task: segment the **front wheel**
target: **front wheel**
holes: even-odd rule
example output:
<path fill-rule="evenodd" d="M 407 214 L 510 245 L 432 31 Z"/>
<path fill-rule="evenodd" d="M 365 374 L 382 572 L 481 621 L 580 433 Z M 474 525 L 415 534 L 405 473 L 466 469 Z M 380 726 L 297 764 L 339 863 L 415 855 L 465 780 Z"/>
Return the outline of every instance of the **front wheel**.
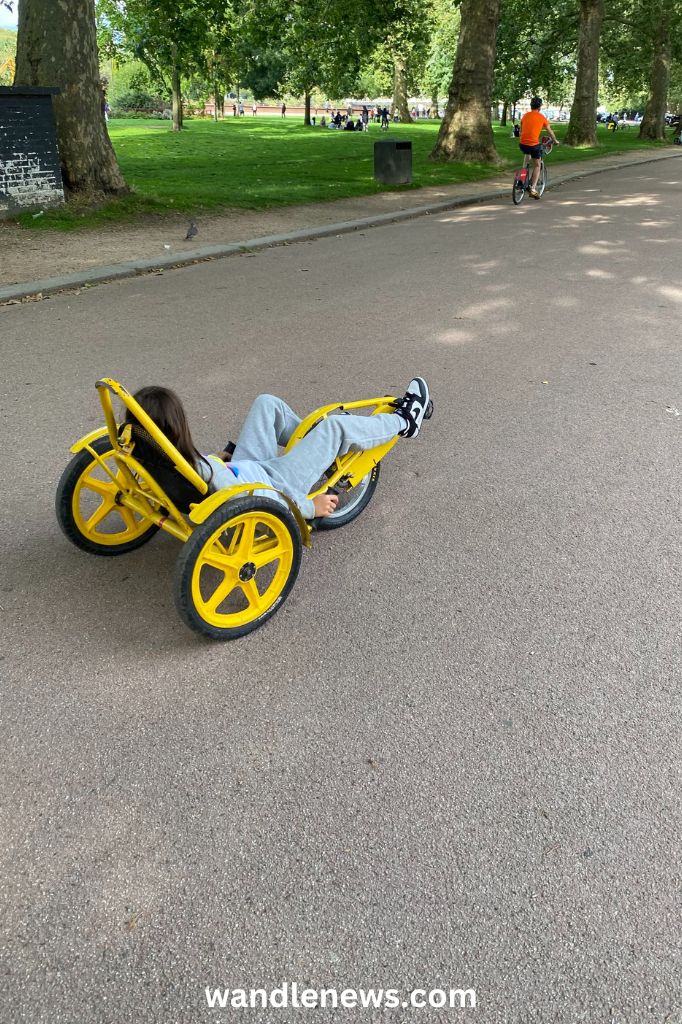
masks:
<path fill-rule="evenodd" d="M 64 470 L 57 488 L 55 507 L 58 523 L 66 537 L 76 546 L 90 553 L 107 556 L 125 554 L 147 543 L 159 529 L 155 524 L 117 503 L 120 488 L 94 456 L 85 449 L 76 454 Z M 91 447 L 103 460 L 115 479 L 119 473 L 110 439 L 106 435 L 93 441 Z"/>
<path fill-rule="evenodd" d="M 293 587 L 300 567 L 302 544 L 298 524 L 288 508 L 274 499 L 249 497 L 226 502 L 197 527 L 183 546 L 177 561 L 175 583 L 175 603 L 181 618 L 195 632 L 212 639 L 225 640 L 238 638 L 260 627 L 276 612 Z"/>
<path fill-rule="evenodd" d="M 334 512 L 329 515 L 315 519 L 314 524 L 317 530 L 330 530 L 339 528 L 348 524 L 358 517 L 368 505 L 376 489 L 379 480 L 380 466 L 378 463 L 355 487 L 348 491 L 341 491 L 339 495 L 339 503 Z"/>
<path fill-rule="evenodd" d="M 512 197 L 514 205 L 519 205 L 523 200 L 525 193 L 525 183 L 522 177 L 517 173 L 514 178 L 512 193 Z"/>
<path fill-rule="evenodd" d="M 544 162 L 542 162 L 540 170 L 540 174 L 537 185 L 537 190 L 540 196 L 542 196 L 545 190 L 547 182 L 547 175 L 546 168 Z"/>

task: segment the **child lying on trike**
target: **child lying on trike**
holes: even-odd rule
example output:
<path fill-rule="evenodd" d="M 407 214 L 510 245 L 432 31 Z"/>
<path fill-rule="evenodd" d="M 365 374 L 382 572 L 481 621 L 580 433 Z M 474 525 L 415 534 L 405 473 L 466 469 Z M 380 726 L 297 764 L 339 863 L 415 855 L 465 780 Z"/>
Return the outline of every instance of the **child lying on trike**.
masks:
<path fill-rule="evenodd" d="M 321 530 L 339 527 L 355 519 L 367 505 L 378 483 L 379 462 L 400 437 L 415 437 L 433 409 L 425 379 L 416 376 L 402 398 L 387 397 L 322 407 L 301 420 L 282 399 L 263 394 L 254 401 L 235 445 L 228 445 L 220 456 L 201 454 L 194 444 L 182 403 L 172 390 L 153 385 L 131 395 L 119 383 L 107 378 L 97 384 L 107 426 L 84 437 L 72 447 L 75 457 L 62 475 L 57 494 L 57 515 L 62 530 L 74 544 L 92 553 L 110 555 L 128 552 L 146 543 L 160 527 L 185 542 L 178 561 L 174 599 L 182 618 L 193 630 L 217 640 L 241 636 L 265 622 L 286 598 L 298 574 L 302 544 L 310 545 L 310 521 Z M 120 397 L 126 410 L 122 424 L 115 421 L 111 393 Z M 350 415 L 348 409 L 373 409 L 370 415 Z"/>

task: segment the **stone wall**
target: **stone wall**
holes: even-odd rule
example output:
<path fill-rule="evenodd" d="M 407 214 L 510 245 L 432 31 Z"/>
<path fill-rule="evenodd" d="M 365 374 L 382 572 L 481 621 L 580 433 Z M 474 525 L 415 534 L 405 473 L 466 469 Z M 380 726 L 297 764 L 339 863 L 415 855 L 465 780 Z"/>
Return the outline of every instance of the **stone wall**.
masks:
<path fill-rule="evenodd" d="M 61 205 L 64 201 L 64 196 L 52 105 L 52 95 L 56 90 L 22 87 L 2 87 L 0 91 L 0 217 L 12 215 L 27 209 Z"/>

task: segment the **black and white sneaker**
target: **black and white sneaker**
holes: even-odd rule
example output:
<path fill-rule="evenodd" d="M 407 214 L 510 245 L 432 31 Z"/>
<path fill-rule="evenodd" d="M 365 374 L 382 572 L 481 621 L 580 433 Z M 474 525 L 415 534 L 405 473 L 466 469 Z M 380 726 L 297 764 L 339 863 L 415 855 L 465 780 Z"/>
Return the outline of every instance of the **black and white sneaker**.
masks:
<path fill-rule="evenodd" d="M 430 399 L 428 387 L 423 377 L 415 377 L 409 384 L 404 396 L 396 402 L 396 411 L 405 421 L 406 425 L 399 435 L 405 437 L 415 437 L 419 432 L 422 423 L 425 418 L 430 418 L 433 410 L 433 404 Z"/>

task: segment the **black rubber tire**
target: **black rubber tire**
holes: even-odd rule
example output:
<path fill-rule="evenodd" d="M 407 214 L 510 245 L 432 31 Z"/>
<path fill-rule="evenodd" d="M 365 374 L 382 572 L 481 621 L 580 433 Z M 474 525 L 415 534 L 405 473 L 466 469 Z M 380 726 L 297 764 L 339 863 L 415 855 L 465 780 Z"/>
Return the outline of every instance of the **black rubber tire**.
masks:
<path fill-rule="evenodd" d="M 247 497 L 232 500 L 219 507 L 202 523 L 197 526 L 188 540 L 183 544 L 177 560 L 174 584 L 174 597 L 177 610 L 184 623 L 196 633 L 213 640 L 227 640 L 236 639 L 249 633 L 263 625 L 281 606 L 293 587 L 299 572 L 302 554 L 302 541 L 299 527 L 294 516 L 286 506 L 275 500 L 263 497 Z M 205 621 L 195 608 L 191 593 L 192 577 L 197 558 L 204 545 L 219 525 L 226 524 L 232 519 L 248 511 L 264 510 L 280 519 L 286 527 L 291 538 L 293 558 L 290 572 L 283 589 L 273 604 L 256 619 L 241 626 L 229 628 L 217 627 Z"/>
<path fill-rule="evenodd" d="M 543 195 L 546 188 L 547 182 L 547 176 L 546 167 L 543 161 L 541 166 L 540 175 L 538 181 L 537 190 L 540 196 Z"/>
<path fill-rule="evenodd" d="M 523 201 L 525 194 L 525 189 L 522 184 L 518 182 L 515 177 L 512 189 L 512 197 L 514 205 L 519 205 Z"/>
<path fill-rule="evenodd" d="M 337 513 L 313 520 L 314 528 L 321 531 L 341 528 L 353 521 L 366 509 L 374 494 L 378 483 L 380 472 L 380 465 L 376 464 L 368 475 L 369 481 L 361 497 L 356 503 L 349 505 L 347 509 L 342 509 Z M 354 494 L 352 489 L 350 495 Z"/>
<path fill-rule="evenodd" d="M 119 545 L 100 545 L 86 537 L 79 530 L 73 515 L 73 498 L 78 480 L 94 460 L 88 451 L 83 450 L 75 455 L 63 472 L 57 488 L 55 503 L 56 516 L 60 527 L 65 536 L 77 547 L 89 553 L 104 556 L 114 556 L 126 554 L 148 543 L 159 530 L 158 526 L 150 522 L 147 530 L 137 538 Z M 108 435 L 92 441 L 92 448 L 100 455 L 105 455 L 113 450 Z"/>

